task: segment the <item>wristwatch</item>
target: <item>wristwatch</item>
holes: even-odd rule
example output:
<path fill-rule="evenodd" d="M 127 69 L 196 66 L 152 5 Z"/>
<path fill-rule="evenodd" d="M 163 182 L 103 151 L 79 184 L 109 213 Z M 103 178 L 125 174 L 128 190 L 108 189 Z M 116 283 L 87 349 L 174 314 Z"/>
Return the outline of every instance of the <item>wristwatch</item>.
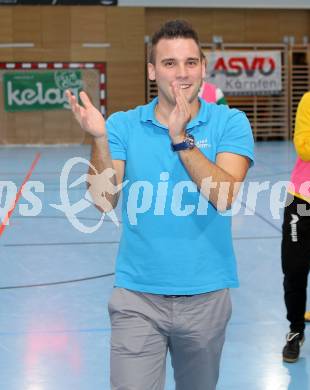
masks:
<path fill-rule="evenodd" d="M 186 133 L 185 136 L 184 141 L 180 143 L 176 144 L 172 144 L 171 142 L 171 147 L 173 151 L 190 150 L 194 148 L 195 144 L 195 140 L 193 135 Z"/>

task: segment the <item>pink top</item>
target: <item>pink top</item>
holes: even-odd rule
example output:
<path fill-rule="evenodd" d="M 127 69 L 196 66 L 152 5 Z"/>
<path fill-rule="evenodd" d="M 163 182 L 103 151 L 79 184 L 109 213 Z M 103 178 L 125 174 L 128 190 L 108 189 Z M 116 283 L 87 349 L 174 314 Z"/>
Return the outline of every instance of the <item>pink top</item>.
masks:
<path fill-rule="evenodd" d="M 216 103 L 217 99 L 216 98 L 216 86 L 213 84 L 204 82 L 202 89 L 201 98 L 203 98 L 206 102 L 211 103 Z"/>
<path fill-rule="evenodd" d="M 298 157 L 291 176 L 291 182 L 289 188 L 289 192 L 302 198 L 306 200 L 306 201 L 310 201 L 310 161 L 304 161 L 299 157 Z"/>

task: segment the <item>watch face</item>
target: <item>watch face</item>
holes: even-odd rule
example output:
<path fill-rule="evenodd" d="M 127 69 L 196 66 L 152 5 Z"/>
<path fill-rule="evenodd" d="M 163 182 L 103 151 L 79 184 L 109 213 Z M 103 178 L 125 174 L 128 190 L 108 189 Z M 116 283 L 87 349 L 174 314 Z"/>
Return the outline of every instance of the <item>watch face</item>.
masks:
<path fill-rule="evenodd" d="M 189 149 L 190 149 L 194 148 L 195 144 L 195 140 L 193 136 L 194 135 L 188 134 L 187 135 L 185 140 L 187 144 Z"/>
<path fill-rule="evenodd" d="M 173 151 L 177 151 L 184 150 L 193 149 L 195 145 L 195 140 L 192 134 L 186 134 L 184 141 L 178 144 L 171 144 L 172 149 Z"/>

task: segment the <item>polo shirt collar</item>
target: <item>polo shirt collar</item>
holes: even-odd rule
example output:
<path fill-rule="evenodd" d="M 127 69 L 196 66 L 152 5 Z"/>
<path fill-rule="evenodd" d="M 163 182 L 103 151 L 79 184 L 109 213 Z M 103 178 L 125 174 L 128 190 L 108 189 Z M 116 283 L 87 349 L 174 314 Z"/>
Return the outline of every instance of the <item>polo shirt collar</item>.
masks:
<path fill-rule="evenodd" d="M 149 103 L 143 106 L 142 107 L 141 118 L 140 116 L 141 122 L 151 122 L 155 125 L 162 128 L 167 129 L 167 127 L 158 122 L 155 116 L 155 108 L 158 102 L 158 96 Z M 200 124 L 207 123 L 209 119 L 209 104 L 199 97 L 200 104 L 200 108 L 198 114 L 189 122 L 187 126 L 187 130 L 189 130 Z"/>

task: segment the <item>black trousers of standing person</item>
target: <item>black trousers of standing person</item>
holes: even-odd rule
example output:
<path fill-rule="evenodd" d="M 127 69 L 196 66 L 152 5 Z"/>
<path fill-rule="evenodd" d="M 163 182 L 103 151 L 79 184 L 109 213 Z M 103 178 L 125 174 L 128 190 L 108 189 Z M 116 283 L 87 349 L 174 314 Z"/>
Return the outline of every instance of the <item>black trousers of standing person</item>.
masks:
<path fill-rule="evenodd" d="M 284 275 L 284 296 L 287 313 L 287 318 L 290 323 L 290 328 L 292 332 L 296 332 L 303 333 L 305 327 L 304 314 L 306 309 L 307 289 L 307 283 L 310 266 L 310 203 L 292 195 L 288 194 L 286 207 L 284 213 L 284 219 L 282 227 L 282 244 L 281 248 L 282 262 L 282 268 Z"/>

